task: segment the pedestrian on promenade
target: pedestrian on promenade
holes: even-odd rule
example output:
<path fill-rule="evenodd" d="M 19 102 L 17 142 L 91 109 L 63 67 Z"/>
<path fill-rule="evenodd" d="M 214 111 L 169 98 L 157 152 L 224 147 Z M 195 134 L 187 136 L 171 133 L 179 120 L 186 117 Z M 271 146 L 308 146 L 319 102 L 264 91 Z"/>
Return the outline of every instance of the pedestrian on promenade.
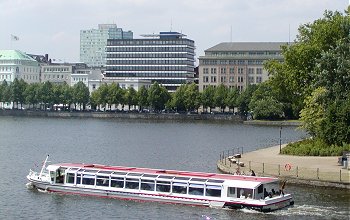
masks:
<path fill-rule="evenodd" d="M 255 170 L 251 170 L 251 176 L 256 176 L 256 175 L 254 171 Z"/>

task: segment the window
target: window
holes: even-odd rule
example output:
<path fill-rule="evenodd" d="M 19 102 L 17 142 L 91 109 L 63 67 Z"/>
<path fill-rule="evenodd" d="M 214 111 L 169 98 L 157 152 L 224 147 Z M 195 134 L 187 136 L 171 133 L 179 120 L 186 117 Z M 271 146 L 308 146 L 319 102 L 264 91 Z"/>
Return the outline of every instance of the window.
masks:
<path fill-rule="evenodd" d="M 230 75 L 231 74 L 234 74 L 234 67 L 231 67 L 229 70 Z"/>
<path fill-rule="evenodd" d="M 74 184 L 75 174 L 73 173 L 68 173 L 66 179 L 67 177 L 66 182 L 67 183 Z"/>
<path fill-rule="evenodd" d="M 170 182 L 168 181 L 157 181 L 156 187 L 156 191 L 161 192 L 170 192 Z"/>
<path fill-rule="evenodd" d="M 183 194 L 187 194 L 187 183 L 179 182 L 173 182 L 172 188 L 172 192 L 174 193 Z"/>
<path fill-rule="evenodd" d="M 97 176 L 96 182 L 96 186 L 109 186 L 109 177 L 105 176 Z"/>
<path fill-rule="evenodd" d="M 125 187 L 125 188 L 132 189 L 139 189 L 139 179 L 133 178 L 126 178 Z"/>
<path fill-rule="evenodd" d="M 243 74 L 244 70 L 244 68 L 238 68 L 238 74 Z"/>
<path fill-rule="evenodd" d="M 122 188 L 124 187 L 124 178 L 122 177 L 112 177 L 111 182 L 111 187 Z"/>
<path fill-rule="evenodd" d="M 192 195 L 199 195 L 203 196 L 204 194 L 204 185 L 202 184 L 190 184 L 189 187 L 189 194 Z"/>
<path fill-rule="evenodd" d="M 84 174 L 82 180 L 82 184 L 87 185 L 94 185 L 95 183 L 95 176 L 91 175 Z"/>
<path fill-rule="evenodd" d="M 262 81 L 262 77 L 261 76 L 257 76 L 256 79 L 256 83 L 261 83 Z"/>
<path fill-rule="evenodd" d="M 236 193 L 235 194 L 236 188 L 234 187 L 228 187 L 227 196 L 228 197 L 234 197 L 234 196 Z"/>
<path fill-rule="evenodd" d="M 262 74 L 262 68 L 257 68 L 256 71 L 257 74 Z"/>
<path fill-rule="evenodd" d="M 143 190 L 154 191 L 155 187 L 155 183 L 154 180 L 141 179 L 141 190 Z"/>
<path fill-rule="evenodd" d="M 221 197 L 221 188 L 220 186 L 212 185 L 207 185 L 206 188 L 206 194 L 204 195 L 208 196 L 217 197 Z"/>

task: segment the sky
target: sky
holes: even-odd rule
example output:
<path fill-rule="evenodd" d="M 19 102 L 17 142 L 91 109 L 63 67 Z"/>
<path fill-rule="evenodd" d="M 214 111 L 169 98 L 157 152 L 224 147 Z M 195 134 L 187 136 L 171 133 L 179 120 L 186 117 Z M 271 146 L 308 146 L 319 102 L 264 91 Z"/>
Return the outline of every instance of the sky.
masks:
<path fill-rule="evenodd" d="M 134 34 L 134 38 L 141 38 L 140 34 L 149 34 L 172 30 L 183 33 L 190 39 L 195 40 L 196 50 L 196 57 L 204 55 L 204 50 L 223 42 L 286 42 L 295 40 L 300 25 L 312 22 L 317 19 L 322 18 L 325 10 L 338 11 L 343 12 L 348 6 L 350 0 L 0 0 L 0 49 L 17 49 L 30 54 L 49 54 L 50 58 L 67 62 L 79 62 L 80 40 L 80 30 L 87 29 L 97 29 L 98 24 L 113 23 L 125 31 L 131 30 Z M 19 41 L 11 41 L 11 34 L 19 37 Z"/>

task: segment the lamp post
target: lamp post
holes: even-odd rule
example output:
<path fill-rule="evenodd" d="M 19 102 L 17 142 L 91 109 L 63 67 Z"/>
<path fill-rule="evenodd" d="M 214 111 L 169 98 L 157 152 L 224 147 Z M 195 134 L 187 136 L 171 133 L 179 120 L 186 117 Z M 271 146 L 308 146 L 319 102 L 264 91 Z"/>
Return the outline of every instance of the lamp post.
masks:
<path fill-rule="evenodd" d="M 282 128 L 282 124 L 280 127 L 279 133 L 280 137 L 279 142 L 280 140 L 280 145 L 279 143 L 280 147 L 280 155 L 281 153 L 281 136 Z"/>

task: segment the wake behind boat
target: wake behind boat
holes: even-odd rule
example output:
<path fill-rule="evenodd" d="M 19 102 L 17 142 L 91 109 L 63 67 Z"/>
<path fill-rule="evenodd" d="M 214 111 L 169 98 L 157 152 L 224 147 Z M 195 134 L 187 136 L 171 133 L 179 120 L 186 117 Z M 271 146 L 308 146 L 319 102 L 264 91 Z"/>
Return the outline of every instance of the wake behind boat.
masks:
<path fill-rule="evenodd" d="M 285 194 L 282 189 L 280 192 L 275 190 L 279 182 L 277 178 L 221 174 L 157 169 L 116 166 L 110 166 L 94 164 L 74 163 L 64 163 L 47 165 L 48 155 L 40 172 L 35 172 L 31 170 L 27 178 L 29 181 L 29 186 L 41 191 L 54 192 L 66 194 L 74 194 L 133 200 L 150 201 L 225 208 L 247 208 L 265 212 L 277 210 L 294 204 L 291 194 Z"/>

